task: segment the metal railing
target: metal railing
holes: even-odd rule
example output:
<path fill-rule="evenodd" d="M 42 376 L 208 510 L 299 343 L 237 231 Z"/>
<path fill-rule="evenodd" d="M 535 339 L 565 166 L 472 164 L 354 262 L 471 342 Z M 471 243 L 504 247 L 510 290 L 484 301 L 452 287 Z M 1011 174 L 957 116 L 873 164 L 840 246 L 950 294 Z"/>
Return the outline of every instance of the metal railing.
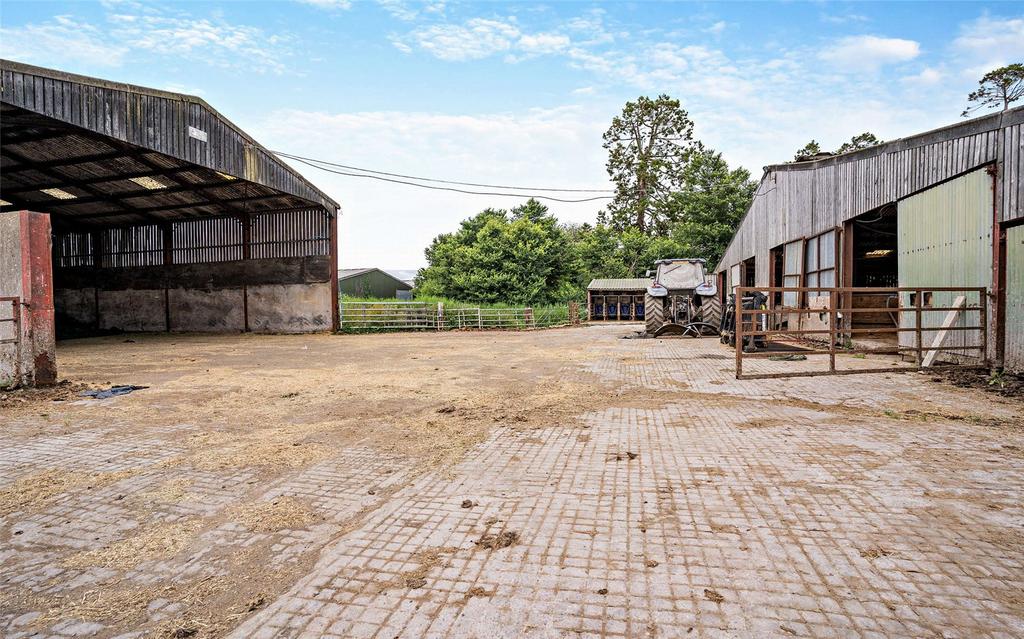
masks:
<path fill-rule="evenodd" d="M 369 331 L 402 330 L 437 330 L 442 327 L 443 312 L 440 304 L 416 302 L 377 302 L 355 303 L 342 302 L 340 306 L 340 325 L 343 330 L 365 330 Z"/>
<path fill-rule="evenodd" d="M 580 306 L 575 303 L 564 306 L 543 307 L 499 308 L 447 306 L 443 303 L 382 301 L 378 302 L 340 302 L 341 330 L 349 332 L 397 331 L 422 330 L 484 330 L 489 329 L 522 330 L 580 324 Z"/>
<path fill-rule="evenodd" d="M 14 345 L 14 354 L 12 360 L 12 369 L 9 387 L 17 387 L 21 382 L 21 330 L 20 326 L 21 302 L 20 297 L 0 297 L 0 308 L 10 307 L 11 317 L 0 316 L 0 346 Z M 2 337 L 6 331 L 2 328 L 9 323 L 11 337 Z M 0 377 L 0 384 L 5 381 Z"/>
<path fill-rule="evenodd" d="M 915 371 L 923 369 L 965 365 L 961 363 L 935 365 L 934 361 L 942 353 L 972 359 L 977 367 L 987 366 L 987 288 L 978 287 L 737 287 L 735 303 L 735 358 L 737 379 L 760 379 L 811 376 L 826 374 L 850 374 Z M 767 358 L 786 354 L 828 355 L 828 370 L 757 373 L 743 373 L 744 359 Z M 912 355 L 913 363 L 907 366 L 836 368 L 836 355 L 858 355 L 865 357 L 869 354 Z M 776 293 L 796 293 L 798 299 L 809 300 L 797 307 L 741 308 L 744 294 L 762 292 L 772 299 Z M 853 300 L 856 294 L 895 295 L 899 303 L 894 307 L 854 307 Z M 855 327 L 854 316 L 859 313 L 886 313 L 894 318 L 894 326 Z M 857 335 L 895 335 L 895 346 L 882 348 L 857 346 Z M 959 344 L 948 346 L 944 344 L 950 335 L 961 335 Z M 943 313 L 938 324 L 931 323 L 935 313 Z M 938 305 L 932 304 L 936 293 L 941 298 Z M 790 349 L 776 348 L 780 343 L 789 345 Z M 805 322 L 816 314 L 818 322 Z M 952 303 L 943 303 L 944 298 L 955 298 Z M 976 324 L 969 321 L 976 314 Z"/>

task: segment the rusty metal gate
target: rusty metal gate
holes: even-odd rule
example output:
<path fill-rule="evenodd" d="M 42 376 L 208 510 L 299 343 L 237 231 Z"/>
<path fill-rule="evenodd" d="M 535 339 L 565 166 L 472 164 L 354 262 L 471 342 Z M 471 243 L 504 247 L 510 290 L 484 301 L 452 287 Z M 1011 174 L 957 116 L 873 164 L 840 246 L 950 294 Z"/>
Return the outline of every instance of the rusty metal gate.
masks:
<path fill-rule="evenodd" d="M 5 381 L 6 365 L 0 370 L 0 385 L 8 383 L 11 388 L 19 386 L 21 382 L 21 337 L 20 314 L 21 308 L 19 297 L 0 297 L 0 353 L 7 350 L 13 345 L 12 352 L 10 356 L 11 366 L 10 379 Z M 8 360 L 6 354 L 0 357 L 0 361 Z M 10 316 L 6 315 L 8 307 L 10 311 Z"/>
<path fill-rule="evenodd" d="M 738 287 L 735 303 L 735 362 L 737 379 L 757 379 L 888 372 L 902 372 L 955 366 L 968 367 L 988 367 L 988 345 L 987 288 L 981 287 Z M 771 358 L 782 359 L 802 356 L 827 356 L 827 369 L 811 369 L 744 373 L 744 360 Z M 837 356 L 866 359 L 869 355 L 899 355 L 900 364 L 880 367 L 865 364 L 847 368 L 837 367 Z M 791 305 L 766 304 L 764 308 L 742 309 L 743 295 L 756 292 L 767 294 L 769 302 L 780 298 L 790 301 Z M 863 328 L 856 326 L 856 314 L 883 313 L 892 317 L 892 326 Z M 858 295 L 882 296 L 896 301 L 896 305 L 857 307 L 854 302 Z M 858 343 L 858 335 L 885 336 L 892 346 L 868 347 Z M 899 339 L 908 334 L 912 339 Z M 934 363 L 941 357 L 943 364 Z"/>

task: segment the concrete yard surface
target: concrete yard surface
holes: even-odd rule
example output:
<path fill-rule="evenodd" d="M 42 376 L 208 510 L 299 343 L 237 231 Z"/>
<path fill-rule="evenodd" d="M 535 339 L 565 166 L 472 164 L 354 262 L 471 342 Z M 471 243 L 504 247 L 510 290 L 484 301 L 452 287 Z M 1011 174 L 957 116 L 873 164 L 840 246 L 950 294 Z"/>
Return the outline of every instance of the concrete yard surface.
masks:
<path fill-rule="evenodd" d="M 731 351 L 713 339 L 625 340 L 633 326 L 621 324 L 525 332 L 434 332 L 369 335 L 131 335 L 75 340 L 58 344 L 58 367 L 68 382 L 53 389 L 0 393 L 0 637 L 479 637 L 1024 637 L 1024 421 L 1021 401 L 953 386 L 916 372 L 748 381 L 735 381 Z M 128 395 L 95 401 L 78 393 L 113 384 L 147 386 Z M 778 371 L 811 366 L 812 362 L 765 362 Z"/>

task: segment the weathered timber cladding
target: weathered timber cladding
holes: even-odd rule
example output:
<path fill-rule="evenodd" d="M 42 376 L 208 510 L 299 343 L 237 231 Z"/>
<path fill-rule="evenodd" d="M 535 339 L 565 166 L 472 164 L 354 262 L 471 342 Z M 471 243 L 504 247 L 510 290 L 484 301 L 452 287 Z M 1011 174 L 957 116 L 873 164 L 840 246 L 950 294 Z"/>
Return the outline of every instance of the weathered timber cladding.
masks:
<path fill-rule="evenodd" d="M 179 264 L 168 266 L 143 266 L 112 269 L 83 266 L 58 270 L 54 272 L 56 286 L 60 289 L 97 288 L 103 290 L 142 290 L 170 288 L 212 290 L 245 286 L 323 283 L 330 282 L 331 277 L 329 257 L 324 256 L 280 258 L 271 260 L 244 260 L 198 264 Z"/>
<path fill-rule="evenodd" d="M 997 167 L 995 204 L 1000 221 L 1008 221 L 1022 217 L 1024 159 L 1023 144 L 1024 106 L 855 152 L 813 162 L 767 166 L 751 206 L 716 269 L 718 273 L 752 256 L 757 258 L 756 286 L 768 286 L 769 249 L 791 240 L 809 237 L 841 225 L 846 220 L 904 198 L 984 165 L 993 164 Z"/>
<path fill-rule="evenodd" d="M 0 64 L 3 102 L 103 135 L 287 193 L 321 205 L 329 211 L 336 211 L 339 205 L 274 156 L 200 98 L 81 76 L 4 60 Z M 206 134 L 206 142 L 188 135 L 190 125 Z"/>

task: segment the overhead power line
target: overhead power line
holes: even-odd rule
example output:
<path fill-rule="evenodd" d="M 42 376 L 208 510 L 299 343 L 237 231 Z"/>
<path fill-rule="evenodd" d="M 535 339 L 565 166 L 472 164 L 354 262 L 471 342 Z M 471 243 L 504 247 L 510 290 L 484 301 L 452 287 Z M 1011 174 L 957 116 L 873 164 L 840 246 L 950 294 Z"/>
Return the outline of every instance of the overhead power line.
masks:
<path fill-rule="evenodd" d="M 407 180 L 417 180 L 426 182 L 511 190 L 586 193 L 611 193 L 615 191 L 604 189 L 570 189 L 510 186 L 454 181 L 419 177 L 373 170 L 274 151 L 280 157 L 290 159 L 320 170 L 339 175 L 377 180 L 433 190 L 438 190 L 468 194 L 519 198 L 526 197 L 566 203 L 576 203 L 612 199 L 612 196 L 606 195 L 575 199 L 570 199 L 532 193 L 507 193 L 487 191 L 476 191 L 450 187 L 435 186 L 406 181 Z M 339 167 L 347 170 L 343 171 L 330 167 Z M 361 171 L 356 173 L 351 171 Z"/>

